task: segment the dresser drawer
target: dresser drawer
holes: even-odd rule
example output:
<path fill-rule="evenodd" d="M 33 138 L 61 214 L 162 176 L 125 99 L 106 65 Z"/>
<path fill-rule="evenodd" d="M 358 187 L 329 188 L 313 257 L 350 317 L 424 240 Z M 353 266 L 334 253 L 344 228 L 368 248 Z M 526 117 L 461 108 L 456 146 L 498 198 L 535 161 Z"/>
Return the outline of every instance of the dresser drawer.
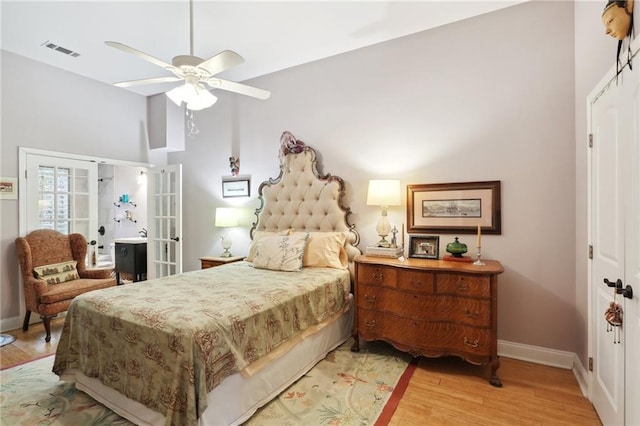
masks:
<path fill-rule="evenodd" d="M 435 295 L 424 295 L 419 293 L 402 291 L 397 290 L 380 286 L 358 285 L 357 307 L 370 310 L 381 311 L 418 319 L 424 318 L 434 320 L 439 320 L 438 306 L 440 303 Z"/>
<path fill-rule="evenodd" d="M 358 287 L 357 309 L 365 309 L 371 311 L 379 311 L 397 315 L 405 318 L 426 321 L 436 321 L 458 323 L 481 327 L 490 327 L 490 299 L 473 299 L 449 296 L 424 295 L 416 293 L 398 291 L 378 286 L 362 286 Z"/>
<path fill-rule="evenodd" d="M 434 294 L 435 277 L 435 273 L 406 270 L 400 270 L 398 276 L 397 287 L 400 289 L 405 290 L 428 294 Z"/>
<path fill-rule="evenodd" d="M 358 283 L 372 285 L 383 285 L 391 287 L 396 287 L 398 272 L 396 268 L 386 266 L 363 264 L 358 265 L 357 279 Z"/>
<path fill-rule="evenodd" d="M 436 292 L 439 294 L 450 294 L 463 296 L 482 297 L 490 297 L 490 278 L 487 276 L 481 276 L 452 273 L 438 273 L 436 280 Z"/>
<path fill-rule="evenodd" d="M 491 303 L 489 299 L 477 299 L 449 296 L 438 296 L 438 302 L 435 310 L 439 320 L 466 324 L 481 327 L 490 327 L 491 323 Z"/>
<path fill-rule="evenodd" d="M 487 356 L 491 355 L 491 345 L 492 337 L 490 329 L 478 328 L 463 325 L 441 322 L 420 321 L 401 317 L 383 312 L 361 310 L 358 317 L 358 326 L 359 334 L 365 339 L 375 339 L 383 337 L 400 345 L 418 349 L 426 354 L 445 354 L 453 352 L 467 353 L 475 355 Z"/>

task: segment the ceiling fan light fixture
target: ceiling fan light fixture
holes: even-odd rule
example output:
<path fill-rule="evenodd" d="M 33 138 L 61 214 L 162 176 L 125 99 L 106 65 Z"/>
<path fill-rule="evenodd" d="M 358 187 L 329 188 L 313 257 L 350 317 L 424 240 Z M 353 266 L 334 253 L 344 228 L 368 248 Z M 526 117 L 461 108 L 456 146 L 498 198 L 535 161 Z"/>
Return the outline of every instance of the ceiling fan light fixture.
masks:
<path fill-rule="evenodd" d="M 208 91 L 202 88 L 197 96 L 192 98 L 186 102 L 187 104 L 187 109 L 192 110 L 200 110 L 208 108 L 215 104 L 217 101 L 217 97 L 212 94 Z"/>

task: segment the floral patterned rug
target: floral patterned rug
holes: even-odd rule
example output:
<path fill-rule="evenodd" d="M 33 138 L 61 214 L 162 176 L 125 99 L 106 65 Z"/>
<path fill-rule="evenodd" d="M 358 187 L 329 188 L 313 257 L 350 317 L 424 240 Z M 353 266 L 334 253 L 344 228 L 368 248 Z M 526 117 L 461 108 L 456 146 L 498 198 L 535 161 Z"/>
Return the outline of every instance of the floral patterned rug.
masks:
<path fill-rule="evenodd" d="M 399 382 L 406 383 L 414 369 L 409 368 L 411 357 L 394 349 L 382 342 L 361 343 L 359 354 L 349 351 L 353 340 L 349 339 L 275 399 L 258 411 L 245 425 L 249 426 L 326 425 L 334 426 L 353 425 L 362 426 L 376 424 L 392 394 L 396 401 L 403 387 L 397 386 Z M 57 376 L 52 373 L 53 355 L 38 360 L 0 371 L 0 425 L 127 425 L 131 424 L 68 383 L 59 381 Z M 389 415 L 387 406 L 385 416 Z"/>

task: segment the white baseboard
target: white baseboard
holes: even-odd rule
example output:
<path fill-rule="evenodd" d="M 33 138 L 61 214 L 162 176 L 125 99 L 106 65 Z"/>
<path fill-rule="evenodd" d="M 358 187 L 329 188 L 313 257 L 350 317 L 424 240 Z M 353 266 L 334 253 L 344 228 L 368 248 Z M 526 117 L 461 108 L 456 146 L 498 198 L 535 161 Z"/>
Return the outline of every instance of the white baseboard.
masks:
<path fill-rule="evenodd" d="M 504 357 L 516 359 L 549 366 L 572 370 L 584 397 L 588 397 L 589 393 L 588 388 L 588 376 L 589 374 L 580 361 L 576 353 L 517 343 L 500 340 L 498 340 L 498 355 Z"/>
<path fill-rule="evenodd" d="M 20 317 L 13 317 L 0 320 L 0 332 L 5 333 L 11 330 L 21 329 L 23 321 Z M 37 318 L 40 318 L 36 315 L 33 315 Z"/>

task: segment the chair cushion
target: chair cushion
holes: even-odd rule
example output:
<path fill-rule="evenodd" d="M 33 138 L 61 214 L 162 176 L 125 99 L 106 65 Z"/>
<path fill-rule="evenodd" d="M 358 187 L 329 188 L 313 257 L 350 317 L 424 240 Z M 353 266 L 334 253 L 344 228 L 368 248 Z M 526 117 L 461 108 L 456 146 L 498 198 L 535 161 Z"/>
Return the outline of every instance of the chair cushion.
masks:
<path fill-rule="evenodd" d="M 65 282 L 48 286 L 50 290 L 40 296 L 40 304 L 50 304 L 71 299 L 81 294 L 94 290 L 115 286 L 115 278 L 99 279 L 79 279 Z"/>
<path fill-rule="evenodd" d="M 79 275 L 76 268 L 78 262 L 74 261 L 70 261 L 47 265 L 39 266 L 34 268 L 34 274 L 36 278 L 44 280 L 49 284 L 61 283 L 78 279 Z"/>

